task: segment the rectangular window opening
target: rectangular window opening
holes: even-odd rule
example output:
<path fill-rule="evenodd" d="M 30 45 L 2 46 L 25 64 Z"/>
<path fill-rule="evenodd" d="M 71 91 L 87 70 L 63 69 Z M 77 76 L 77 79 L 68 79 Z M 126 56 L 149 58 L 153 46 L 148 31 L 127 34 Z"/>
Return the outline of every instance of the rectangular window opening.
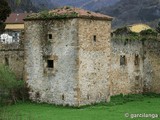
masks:
<path fill-rule="evenodd" d="M 9 60 L 6 56 L 5 58 L 5 65 L 8 66 L 9 66 Z"/>
<path fill-rule="evenodd" d="M 97 40 L 96 35 L 93 36 L 93 41 L 96 42 Z"/>
<path fill-rule="evenodd" d="M 47 60 L 47 67 L 50 68 L 54 68 L 54 61 L 52 60 Z"/>
<path fill-rule="evenodd" d="M 121 55 L 120 58 L 120 65 L 126 65 L 126 57 L 123 55 Z"/>
<path fill-rule="evenodd" d="M 64 93 L 62 96 L 62 100 L 65 100 Z"/>
<path fill-rule="evenodd" d="M 52 34 L 48 34 L 48 38 L 51 39 L 52 39 Z"/>
<path fill-rule="evenodd" d="M 139 65 L 139 55 L 135 55 L 135 59 L 134 63 L 135 65 Z"/>

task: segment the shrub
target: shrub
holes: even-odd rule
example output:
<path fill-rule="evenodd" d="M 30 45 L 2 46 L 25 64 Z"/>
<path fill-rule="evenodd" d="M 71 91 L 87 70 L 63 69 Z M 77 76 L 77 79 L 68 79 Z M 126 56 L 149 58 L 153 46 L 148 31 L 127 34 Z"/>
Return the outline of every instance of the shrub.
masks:
<path fill-rule="evenodd" d="M 140 32 L 140 35 L 144 36 L 148 35 L 153 36 L 157 36 L 158 33 L 156 33 L 158 32 L 152 29 L 146 29 L 148 30 L 144 30 Z"/>
<path fill-rule="evenodd" d="M 25 95 L 26 93 L 26 89 L 24 83 L 24 81 L 22 80 L 17 80 L 15 75 L 8 66 L 0 65 L 0 103 L 1 105 L 15 103 L 20 99 L 24 99 L 22 100 L 26 99 Z"/>

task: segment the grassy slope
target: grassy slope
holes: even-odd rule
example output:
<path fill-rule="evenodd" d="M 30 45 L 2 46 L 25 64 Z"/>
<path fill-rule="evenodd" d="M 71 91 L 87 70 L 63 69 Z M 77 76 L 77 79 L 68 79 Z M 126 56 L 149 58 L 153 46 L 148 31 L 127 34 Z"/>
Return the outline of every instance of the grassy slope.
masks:
<path fill-rule="evenodd" d="M 145 113 L 160 114 L 160 98 L 150 98 L 148 97 L 143 100 L 144 101 L 139 101 L 129 102 L 122 105 L 107 106 L 103 105 L 99 105 L 87 107 L 79 109 L 68 108 L 58 107 L 51 105 L 45 104 L 25 103 L 21 103 L 14 105 L 6 107 L 1 108 L 0 115 L 1 116 L 0 120 L 2 120 L 8 117 L 10 119 L 5 119 L 8 120 L 123 120 L 132 119 L 130 118 L 125 118 L 124 115 L 126 113 Z M 149 120 L 152 118 L 142 118 L 145 120 Z M 139 117 L 138 120 L 140 119 Z"/>

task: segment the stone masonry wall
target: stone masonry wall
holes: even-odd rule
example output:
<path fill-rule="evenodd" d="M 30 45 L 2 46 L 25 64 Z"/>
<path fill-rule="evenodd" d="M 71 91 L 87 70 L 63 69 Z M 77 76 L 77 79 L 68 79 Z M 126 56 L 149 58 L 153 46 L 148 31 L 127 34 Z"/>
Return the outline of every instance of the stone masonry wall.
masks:
<path fill-rule="evenodd" d="M 111 21 L 74 18 L 76 19 L 50 20 L 39 20 L 25 21 L 25 79 L 30 90 L 30 98 L 35 101 L 75 106 L 79 106 L 104 101 L 109 101 L 111 95 L 136 93 L 149 92 L 155 92 L 160 93 L 160 73 L 160 40 L 151 40 L 149 39 L 144 41 L 140 40 L 136 40 L 122 39 L 123 35 L 110 40 L 111 26 Z"/>
<path fill-rule="evenodd" d="M 21 39 L 20 43 L 4 44 L 0 43 L 0 64 L 3 64 L 9 66 L 9 67 L 15 74 L 17 78 L 17 80 L 23 80 L 24 68 L 24 49 L 22 43 L 21 43 L 23 39 Z"/>
<path fill-rule="evenodd" d="M 111 66 L 110 68 L 111 72 L 110 77 L 111 75 L 111 82 L 112 90 L 111 94 L 114 95 L 119 94 L 140 93 L 143 91 L 143 53 L 143 49 L 142 42 L 138 40 L 123 40 L 116 38 L 112 38 L 111 45 Z M 135 63 L 138 62 L 137 64 Z M 135 60 L 137 59 L 137 61 Z M 137 58 L 136 57 L 137 55 Z"/>
<path fill-rule="evenodd" d="M 26 41 L 25 45 L 26 61 L 25 69 L 26 69 L 25 77 L 27 81 L 28 85 L 30 89 L 30 98 L 35 101 L 67 105 L 65 104 L 76 106 L 78 105 L 77 96 L 77 87 L 78 83 L 77 62 L 78 55 L 77 44 L 78 34 L 77 25 L 77 19 L 69 19 L 65 20 L 60 20 L 38 21 L 26 21 L 25 23 L 26 31 L 25 29 L 26 35 Z M 47 68 L 47 60 L 54 60 L 54 68 Z"/>
<path fill-rule="evenodd" d="M 82 105 L 94 103 L 104 101 L 108 101 L 110 98 L 110 81 L 109 77 L 110 63 L 110 42 L 111 22 L 109 21 L 85 19 L 79 19 L 79 30 L 78 28 L 79 33 L 78 35 L 79 39 L 78 41 L 79 45 L 79 49 L 78 53 L 79 59 L 79 92 L 78 90 L 79 96 L 79 104 Z"/>
<path fill-rule="evenodd" d="M 146 92 L 151 92 L 160 93 L 160 65 L 160 41 L 155 39 L 155 40 L 146 37 L 146 41 L 138 40 L 126 40 L 121 38 L 124 36 L 119 36 L 119 38 L 117 37 L 113 37 L 111 41 L 111 75 L 110 73 L 111 79 L 111 84 L 112 90 L 111 94 L 113 95 L 122 94 L 130 94 Z M 121 57 L 122 57 L 125 56 L 125 64 L 121 66 Z M 134 63 L 136 62 L 140 62 L 138 64 Z M 138 60 L 137 57 L 136 57 L 138 54 Z"/>
<path fill-rule="evenodd" d="M 144 65 L 144 76 L 145 74 L 144 81 L 144 91 L 147 92 L 151 92 L 160 93 L 160 42 L 159 38 L 156 40 L 152 40 L 154 39 L 148 40 L 146 40 L 144 44 L 144 58 L 145 56 Z"/>

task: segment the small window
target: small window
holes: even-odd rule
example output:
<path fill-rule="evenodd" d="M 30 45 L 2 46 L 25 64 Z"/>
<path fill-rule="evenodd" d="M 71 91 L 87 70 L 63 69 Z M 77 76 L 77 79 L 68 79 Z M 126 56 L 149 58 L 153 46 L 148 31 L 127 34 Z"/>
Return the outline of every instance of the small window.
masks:
<path fill-rule="evenodd" d="M 5 57 L 5 65 L 9 66 L 9 61 L 7 57 Z"/>
<path fill-rule="evenodd" d="M 112 36 L 110 37 L 113 37 L 113 33 L 109 34 Z"/>
<path fill-rule="evenodd" d="M 65 100 L 64 93 L 62 96 L 62 100 Z"/>
<path fill-rule="evenodd" d="M 135 65 L 139 65 L 139 55 L 135 55 L 135 59 L 134 63 Z"/>
<path fill-rule="evenodd" d="M 35 97 L 36 99 L 40 98 L 40 93 L 38 92 L 36 92 Z"/>
<path fill-rule="evenodd" d="M 97 40 L 96 35 L 93 36 L 93 41 L 96 42 Z"/>
<path fill-rule="evenodd" d="M 52 34 L 48 34 L 48 38 L 51 39 L 52 39 Z"/>
<path fill-rule="evenodd" d="M 54 61 L 52 60 L 47 60 L 47 67 L 50 68 L 54 68 Z"/>
<path fill-rule="evenodd" d="M 121 55 L 120 58 L 120 65 L 126 65 L 126 57 L 123 55 Z"/>
<path fill-rule="evenodd" d="M 140 78 L 140 76 L 136 76 L 135 79 L 135 80 L 139 80 Z"/>

